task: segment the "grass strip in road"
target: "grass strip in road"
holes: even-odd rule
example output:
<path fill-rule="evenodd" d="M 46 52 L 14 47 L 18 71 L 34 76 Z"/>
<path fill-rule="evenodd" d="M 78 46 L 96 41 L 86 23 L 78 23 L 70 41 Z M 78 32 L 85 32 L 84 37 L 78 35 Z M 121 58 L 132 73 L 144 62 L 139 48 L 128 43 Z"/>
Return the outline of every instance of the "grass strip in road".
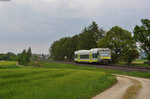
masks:
<path fill-rule="evenodd" d="M 141 90 L 142 86 L 140 81 L 130 78 L 126 77 L 124 77 L 131 80 L 132 82 L 132 86 L 129 87 L 124 94 L 121 99 L 136 99 L 140 90 Z M 122 77 L 122 76 L 121 75 L 121 77 Z"/>

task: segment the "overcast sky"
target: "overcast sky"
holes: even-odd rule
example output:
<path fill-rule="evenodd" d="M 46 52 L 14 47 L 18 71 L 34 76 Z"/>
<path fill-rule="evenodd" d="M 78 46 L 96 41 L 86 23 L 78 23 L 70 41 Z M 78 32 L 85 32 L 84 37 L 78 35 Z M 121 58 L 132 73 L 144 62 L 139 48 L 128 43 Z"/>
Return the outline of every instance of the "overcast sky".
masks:
<path fill-rule="evenodd" d="M 58 40 L 59 38 L 68 36 L 72 36 L 81 32 L 83 28 L 90 25 L 95 20 L 99 27 L 103 27 L 106 31 L 113 27 L 117 25 L 132 32 L 135 25 L 140 25 L 140 19 L 145 18 L 150 19 L 150 0 L 10 0 L 10 2 L 2 1 L 0 0 L 0 53 L 4 53 L 11 52 L 17 53 L 22 52 L 23 49 L 28 49 L 28 47 L 31 47 L 33 53 L 41 53 L 48 54 L 48 50 L 50 46 L 54 40 Z"/>

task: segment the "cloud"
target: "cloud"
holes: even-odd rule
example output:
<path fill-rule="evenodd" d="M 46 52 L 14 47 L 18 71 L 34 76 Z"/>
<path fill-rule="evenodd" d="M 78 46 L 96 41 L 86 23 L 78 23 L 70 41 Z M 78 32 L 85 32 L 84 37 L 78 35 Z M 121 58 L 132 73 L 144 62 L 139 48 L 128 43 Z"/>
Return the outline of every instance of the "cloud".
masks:
<path fill-rule="evenodd" d="M 140 19 L 145 18 L 149 18 L 150 20 L 150 13 L 148 13 L 150 9 L 150 5 L 149 7 L 150 1 L 148 0 L 12 0 L 9 2 L 0 2 L 0 35 L 1 49 L 6 48 L 6 44 L 8 48 L 13 50 L 18 49 L 23 49 L 24 46 L 30 46 L 36 48 L 37 48 L 36 53 L 43 53 L 42 49 L 38 50 L 38 46 L 40 48 L 47 49 L 47 53 L 48 53 L 48 49 L 46 45 L 49 47 L 52 42 L 62 37 L 69 36 L 73 36 L 73 35 L 81 32 L 84 27 L 89 25 L 92 21 L 96 21 L 99 25 L 101 27 L 102 27 L 107 30 L 116 25 L 118 25 L 128 30 L 132 31 L 134 27 L 136 24 L 140 24 Z M 18 46 L 22 44 L 21 48 L 17 48 L 10 46 L 12 42 Z M 4 49 L 3 49 L 3 51 L 9 51 Z M 45 45 L 45 46 L 42 46 L 42 44 Z"/>

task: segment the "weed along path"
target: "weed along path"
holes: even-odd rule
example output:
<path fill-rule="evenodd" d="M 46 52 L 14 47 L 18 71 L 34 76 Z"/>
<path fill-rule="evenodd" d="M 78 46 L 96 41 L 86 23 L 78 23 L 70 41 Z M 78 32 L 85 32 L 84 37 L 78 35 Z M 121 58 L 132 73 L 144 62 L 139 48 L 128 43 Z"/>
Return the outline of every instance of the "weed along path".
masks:
<path fill-rule="evenodd" d="M 150 79 L 141 78 L 129 76 L 120 75 L 116 75 L 117 77 L 118 82 L 112 87 L 109 89 L 99 94 L 93 98 L 91 99 L 150 99 Z"/>

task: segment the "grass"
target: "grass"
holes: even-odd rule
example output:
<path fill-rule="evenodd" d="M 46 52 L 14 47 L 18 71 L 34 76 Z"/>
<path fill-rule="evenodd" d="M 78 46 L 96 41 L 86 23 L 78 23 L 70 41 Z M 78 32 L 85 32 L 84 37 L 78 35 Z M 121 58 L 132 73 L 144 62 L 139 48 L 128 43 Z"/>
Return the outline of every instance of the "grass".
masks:
<path fill-rule="evenodd" d="M 16 63 L 16 61 L 0 61 L 0 66 L 11 65 L 15 65 Z"/>
<path fill-rule="evenodd" d="M 132 61 L 135 62 L 144 62 L 149 60 L 143 59 L 139 59 L 137 60 Z"/>
<path fill-rule="evenodd" d="M 143 63 L 149 61 L 145 59 L 138 59 L 140 60 L 135 60 L 129 65 L 132 66 L 137 66 L 150 67 L 148 63 Z M 118 65 L 126 65 L 126 62 L 122 61 L 121 61 L 116 64 Z"/>
<path fill-rule="evenodd" d="M 19 68 L 19 66 L 16 66 L 16 61 L 1 61 L 0 64 L 0 69 L 4 69 L 13 68 L 11 69 L 15 68 Z"/>
<path fill-rule="evenodd" d="M 7 68 L 1 68 L 0 71 L 0 98 L 3 99 L 48 99 L 46 98 L 55 99 L 89 99 L 95 95 L 105 90 L 114 84 L 115 84 L 116 80 L 115 76 L 112 76 L 110 73 L 120 74 L 134 76 L 148 78 L 150 78 L 150 72 L 146 73 L 138 72 L 125 72 L 117 70 L 108 69 L 104 69 L 86 66 L 82 66 L 67 64 L 58 63 L 38 62 L 33 62 L 30 64 L 31 66 L 24 67 L 20 67 L 16 68 L 14 63 L 8 63 L 6 61 L 7 65 L 0 65 Z"/>
<path fill-rule="evenodd" d="M 96 71 L 100 71 L 101 73 L 101 71 L 109 73 L 120 74 L 132 76 L 141 77 L 146 78 L 150 78 L 150 72 L 145 73 L 141 72 L 135 72 L 137 71 L 133 72 L 127 72 L 111 69 L 105 69 L 93 67 L 87 66 L 82 66 L 82 63 L 81 66 L 77 65 L 67 64 L 60 63 L 56 63 L 50 62 L 52 63 L 44 62 L 39 62 L 40 65 L 38 67 L 37 65 L 33 67 L 42 68 L 59 68 L 74 69 L 89 70 Z"/>
<path fill-rule="evenodd" d="M 148 63 L 143 63 L 149 61 L 145 59 L 140 59 L 138 60 L 134 60 L 131 65 L 134 66 L 142 66 L 149 67 Z"/>
<path fill-rule="evenodd" d="M 146 67 L 150 67 L 147 63 L 133 63 L 130 65 L 135 66 L 141 66 Z"/>
<path fill-rule="evenodd" d="M 46 63 L 41 63 L 44 65 L 40 65 L 37 67 L 30 67 L 32 66 L 25 67 L 15 68 L 17 67 L 11 68 L 1 68 L 0 71 L 0 99 L 89 99 L 98 93 L 103 91 L 111 86 L 116 82 L 116 77 L 108 73 L 90 70 L 69 68 L 57 68 L 62 66 L 65 67 L 65 65 L 64 64 Z M 4 66 L 3 67 L 8 66 L 15 65 L 11 63 Z"/>

